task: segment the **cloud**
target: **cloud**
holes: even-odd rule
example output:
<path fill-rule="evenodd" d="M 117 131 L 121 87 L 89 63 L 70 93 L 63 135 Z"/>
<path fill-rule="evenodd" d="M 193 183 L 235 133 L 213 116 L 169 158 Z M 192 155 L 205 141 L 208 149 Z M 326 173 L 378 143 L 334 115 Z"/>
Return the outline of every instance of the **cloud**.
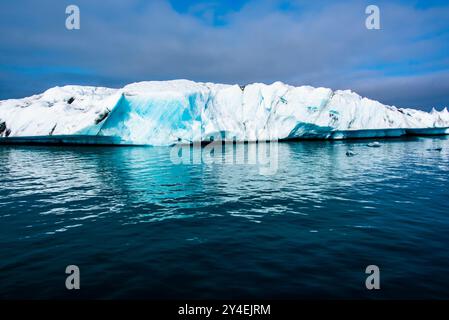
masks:
<path fill-rule="evenodd" d="M 69 3 L 44 0 L 38 2 L 21 0 L 1 4 L 0 25 L 0 98 L 21 96 L 39 92 L 51 86 L 71 83 L 110 86 L 121 86 L 129 82 L 140 80 L 186 78 L 194 80 L 232 83 L 271 82 L 279 80 L 296 85 L 307 84 L 343 89 L 349 88 L 381 101 L 400 106 L 418 106 L 425 109 L 449 105 L 449 92 L 443 82 L 449 77 L 449 6 L 432 6 L 423 8 L 399 1 L 380 1 L 382 30 L 374 31 L 365 29 L 365 8 L 368 3 L 357 1 L 318 1 L 308 4 L 301 1 L 246 1 L 232 7 L 224 7 L 215 1 L 202 1 L 196 5 L 181 7 L 162 0 L 146 2 L 136 0 L 99 2 L 80 0 L 76 1 L 81 11 L 81 31 L 69 31 L 65 29 L 65 8 Z"/>
<path fill-rule="evenodd" d="M 435 73 L 417 76 L 379 77 L 374 76 L 368 79 L 360 81 L 354 81 L 352 87 L 357 92 L 365 96 L 368 96 L 376 100 L 381 100 L 386 104 L 411 107 L 428 110 L 433 106 L 441 108 L 445 105 L 440 101 L 449 101 L 449 72 L 439 72 Z M 448 102 L 445 106 L 449 106 Z"/>

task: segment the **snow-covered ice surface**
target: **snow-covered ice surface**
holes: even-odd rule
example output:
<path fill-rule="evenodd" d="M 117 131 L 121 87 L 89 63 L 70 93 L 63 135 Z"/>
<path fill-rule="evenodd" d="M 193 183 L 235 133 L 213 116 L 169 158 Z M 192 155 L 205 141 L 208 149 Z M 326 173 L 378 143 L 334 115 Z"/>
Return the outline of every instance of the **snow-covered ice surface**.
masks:
<path fill-rule="evenodd" d="M 449 134 L 449 110 L 425 112 L 413 109 L 403 109 L 385 105 L 358 95 L 348 90 L 342 91 L 306 86 L 295 87 L 278 82 L 269 85 L 257 83 L 244 86 L 194 82 L 186 80 L 134 82 L 120 89 L 76 86 L 54 87 L 41 94 L 25 98 L 0 101 L 0 137 L 36 137 L 57 135 L 108 136 L 119 138 L 117 143 L 155 145 L 167 145 L 205 141 L 220 139 L 243 141 L 277 140 L 298 138 L 335 139 L 398 136 L 409 134 Z"/>

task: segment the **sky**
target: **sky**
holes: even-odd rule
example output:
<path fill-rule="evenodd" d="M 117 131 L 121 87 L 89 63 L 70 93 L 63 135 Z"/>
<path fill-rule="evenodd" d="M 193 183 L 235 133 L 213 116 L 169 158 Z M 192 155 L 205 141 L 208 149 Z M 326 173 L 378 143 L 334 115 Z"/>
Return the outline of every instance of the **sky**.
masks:
<path fill-rule="evenodd" d="M 149 80 L 189 79 L 194 81 L 245 84 L 256 82 L 271 83 L 278 81 L 293 85 L 309 85 L 351 90 L 380 102 L 401 107 L 414 107 L 427 110 L 449 106 L 449 1 L 389 0 L 356 1 L 249 0 L 224 1 L 212 0 L 189 1 L 185 0 L 115 0 L 103 1 L 81 0 L 24 0 L 6 1 L 0 2 L 0 99 L 19 98 L 42 92 L 51 87 L 72 84 L 114 87 L 121 87 L 128 83 Z M 367 30 L 365 8 L 370 4 L 379 6 L 381 30 Z M 66 30 L 66 7 L 73 4 L 80 8 L 80 30 Z"/>

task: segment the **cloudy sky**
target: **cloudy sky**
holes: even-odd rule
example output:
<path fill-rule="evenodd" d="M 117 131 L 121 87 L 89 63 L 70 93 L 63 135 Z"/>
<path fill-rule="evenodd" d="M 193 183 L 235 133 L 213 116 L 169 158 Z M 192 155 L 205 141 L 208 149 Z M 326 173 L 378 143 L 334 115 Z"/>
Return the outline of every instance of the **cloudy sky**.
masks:
<path fill-rule="evenodd" d="M 119 87 L 131 82 L 146 80 L 162 80 L 184 78 L 193 80 L 244 84 L 254 82 L 271 83 L 278 80 L 294 85 L 326 86 L 335 89 L 351 89 L 361 94 L 388 104 L 424 108 L 449 106 L 449 1 L 400 1 L 362 1 L 241 0 L 233 1 L 203 0 L 198 1 L 176 0 L 114 0 L 104 1 L 80 0 L 17 0 L 0 2 L 0 99 L 28 96 L 56 85 L 75 84 Z M 81 29 L 69 31 L 65 26 L 65 8 L 71 4 L 78 5 L 81 13 Z M 370 3 L 380 7 L 381 30 L 368 30 L 365 26 L 365 9 Z"/>

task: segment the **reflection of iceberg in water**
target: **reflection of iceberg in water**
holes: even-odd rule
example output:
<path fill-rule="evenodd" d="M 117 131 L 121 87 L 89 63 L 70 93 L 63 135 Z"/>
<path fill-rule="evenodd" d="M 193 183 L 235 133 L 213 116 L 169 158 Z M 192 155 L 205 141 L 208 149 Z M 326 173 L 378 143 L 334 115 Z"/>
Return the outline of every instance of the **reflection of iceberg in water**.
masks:
<path fill-rule="evenodd" d="M 65 231 L 69 227 L 102 224 L 104 219 L 124 224 L 161 221 L 167 219 L 179 219 L 231 215 L 248 218 L 252 221 L 260 221 L 272 215 L 286 214 L 303 215 L 317 214 L 325 220 L 324 211 L 318 211 L 324 207 L 331 211 L 334 202 L 352 212 L 377 205 L 376 200 L 371 200 L 374 186 L 378 185 L 383 193 L 403 187 L 397 184 L 399 178 L 406 185 L 403 167 L 413 168 L 422 175 L 432 174 L 430 167 L 434 168 L 434 159 L 438 159 L 439 166 L 447 172 L 447 153 L 448 139 L 411 138 L 406 140 L 385 141 L 380 148 L 368 148 L 365 142 L 323 142 L 277 143 L 277 170 L 268 175 L 259 170 L 270 162 L 246 161 L 258 156 L 257 143 L 226 145 L 222 153 L 215 153 L 216 158 L 193 162 L 193 155 L 208 151 L 203 147 L 192 146 L 192 161 L 176 163 L 172 162 L 171 148 L 150 147 L 134 148 L 47 148 L 43 147 L 13 148 L 4 147 L 1 161 L 6 164 L 3 176 L 16 176 L 15 180 L 3 180 L 0 188 L 9 194 L 14 204 L 6 209 L 12 212 L 31 210 L 36 203 L 45 204 L 46 209 L 35 224 L 47 232 Z M 414 201 L 415 194 L 403 194 L 402 201 Z M 363 194 L 363 199 L 355 200 L 351 193 Z M 356 154 L 352 157 L 345 156 L 348 150 Z M 442 148 L 439 153 L 424 150 Z"/>
<path fill-rule="evenodd" d="M 330 89 L 305 86 L 295 87 L 278 82 L 268 85 L 258 83 L 245 86 L 243 90 L 239 86 L 208 83 L 197 83 L 185 80 L 134 83 L 118 89 L 71 86 L 51 88 L 42 94 L 22 99 L 0 101 L 0 141 L 4 143 L 79 143 L 151 145 L 156 146 L 210 141 L 212 136 L 219 136 L 221 140 L 252 141 L 303 139 L 328 139 L 332 140 L 358 138 L 397 137 L 408 135 L 433 135 L 449 133 L 449 114 L 448 110 L 425 112 L 420 110 L 396 108 L 360 96 L 350 91 L 334 91 Z"/>

